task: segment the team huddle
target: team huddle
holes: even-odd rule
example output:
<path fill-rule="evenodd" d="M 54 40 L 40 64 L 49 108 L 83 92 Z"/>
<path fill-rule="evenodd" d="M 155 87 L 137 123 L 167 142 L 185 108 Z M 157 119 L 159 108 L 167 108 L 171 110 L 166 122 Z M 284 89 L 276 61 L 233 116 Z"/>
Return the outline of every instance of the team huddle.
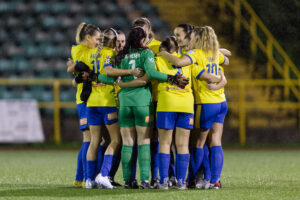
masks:
<path fill-rule="evenodd" d="M 125 34 L 112 28 L 102 31 L 94 25 L 82 23 L 78 26 L 76 34 L 76 44 L 71 49 L 72 58 L 67 63 L 68 67 L 67 72 L 76 74 L 72 84 L 77 87 L 76 99 L 80 128 L 83 133 L 83 142 L 78 155 L 76 176 L 74 183 L 75 187 L 113 189 L 121 185 L 113 180 L 121 161 L 124 184 L 124 188 L 131 189 L 136 189 L 140 187 L 144 189 L 167 189 L 171 187 L 179 189 L 195 188 L 202 189 L 217 189 L 221 188 L 220 176 L 222 171 L 224 158 L 221 143 L 224 119 L 227 112 L 227 106 L 224 91 L 224 87 L 227 83 L 222 66 L 229 64 L 230 50 L 220 49 L 216 34 L 210 26 L 198 27 L 188 24 L 180 24 L 174 30 L 174 36 L 165 38 L 162 42 L 155 40 L 150 21 L 146 18 L 138 18 L 132 22 L 132 27 L 126 40 Z M 140 185 L 136 180 L 137 161 L 139 165 Z"/>

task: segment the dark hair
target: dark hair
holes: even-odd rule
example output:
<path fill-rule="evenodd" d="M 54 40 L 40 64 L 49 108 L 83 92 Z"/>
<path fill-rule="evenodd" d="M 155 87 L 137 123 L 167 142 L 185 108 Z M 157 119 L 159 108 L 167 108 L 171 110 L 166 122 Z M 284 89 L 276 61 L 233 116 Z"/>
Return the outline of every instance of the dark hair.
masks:
<path fill-rule="evenodd" d="M 152 38 L 154 34 L 153 35 L 152 29 L 152 25 L 149 19 L 145 17 L 141 17 L 136 19 L 132 22 L 132 28 L 140 26 L 138 27 L 142 27 L 146 25 L 149 29 L 150 31 L 149 38 Z"/>
<path fill-rule="evenodd" d="M 86 35 L 90 35 L 93 36 L 97 31 L 100 32 L 101 32 L 99 28 L 98 27 L 91 24 L 87 24 L 83 22 L 82 24 L 81 22 L 77 28 L 76 35 L 76 43 L 78 44 L 82 42 L 85 38 Z"/>
<path fill-rule="evenodd" d="M 117 34 L 119 35 L 122 34 L 126 35 L 125 34 L 123 31 L 119 30 L 117 30 Z"/>
<path fill-rule="evenodd" d="M 191 33 L 192 31 L 192 29 L 193 31 L 195 27 L 193 25 L 189 24 L 180 24 L 175 28 L 180 27 L 178 28 L 183 28 L 184 33 L 187 35 Z"/>
<path fill-rule="evenodd" d="M 137 51 L 140 49 L 149 49 L 143 45 L 142 42 L 143 39 L 146 38 L 146 34 L 143 28 L 139 27 L 134 27 L 136 28 L 132 28 L 128 35 L 128 37 L 126 43 L 126 44 L 123 50 L 119 52 L 115 59 L 115 64 L 118 65 L 120 64 L 125 55 L 132 52 Z"/>
<path fill-rule="evenodd" d="M 179 51 L 178 50 L 178 45 L 174 37 L 172 35 L 171 37 L 167 37 L 162 43 L 161 42 L 160 49 L 163 48 L 168 52 L 170 53 L 175 52 Z"/>

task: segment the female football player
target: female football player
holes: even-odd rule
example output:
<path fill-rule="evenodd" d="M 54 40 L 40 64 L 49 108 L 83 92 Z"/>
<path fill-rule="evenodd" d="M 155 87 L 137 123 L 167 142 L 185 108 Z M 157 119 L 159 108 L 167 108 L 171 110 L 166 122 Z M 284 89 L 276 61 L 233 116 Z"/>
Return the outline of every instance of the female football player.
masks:
<path fill-rule="evenodd" d="M 211 131 L 211 140 L 210 144 L 211 150 L 211 181 L 210 188 L 220 188 L 221 186 L 219 180 L 223 164 L 223 152 L 221 144 L 221 138 L 223 130 L 223 126 L 224 118 L 227 112 L 227 106 L 224 91 L 223 89 L 212 91 L 206 88 L 207 82 L 203 81 L 202 82 L 196 81 L 195 102 L 197 104 L 201 103 L 200 127 L 202 130 L 197 141 L 198 152 L 196 150 L 195 161 L 195 168 L 193 169 L 194 173 L 198 170 L 203 160 L 203 155 L 204 153 L 203 148 L 208 132 Z M 180 58 L 173 56 L 166 52 L 161 53 L 171 62 L 179 66 L 185 66 L 196 62 L 202 70 L 196 78 L 197 80 L 204 72 L 217 75 L 222 74 L 222 67 L 218 64 L 228 64 L 229 60 L 224 55 L 219 53 L 219 46 L 216 34 L 212 28 L 206 25 L 205 27 L 197 28 L 191 33 L 191 46 L 194 50 L 189 51 L 186 55 Z"/>
<path fill-rule="evenodd" d="M 82 84 L 81 74 L 77 74 L 77 76 L 75 79 L 77 83 L 75 83 L 77 89 L 76 98 L 77 108 L 79 119 L 80 130 L 83 131 L 83 142 L 80 150 L 78 155 L 77 164 L 77 170 L 75 180 L 73 185 L 77 187 L 82 187 L 87 176 L 86 163 L 86 156 L 88 148 L 90 144 L 90 133 L 87 124 L 86 106 L 86 102 L 83 102 L 80 97 L 82 92 L 83 82 Z M 82 23 L 77 27 L 76 37 L 76 41 L 77 45 L 73 46 L 71 51 L 72 59 L 76 62 L 80 61 L 84 62 L 86 58 L 89 54 L 90 50 L 95 48 L 99 43 L 100 37 L 100 33 L 101 35 L 100 29 L 93 25 L 89 24 Z M 70 74 L 74 72 L 74 68 L 69 66 L 67 70 Z"/>
<path fill-rule="evenodd" d="M 149 85 L 142 87 L 123 88 L 119 95 L 120 106 L 119 115 L 119 121 L 121 128 L 121 133 L 123 142 L 122 151 L 122 161 L 123 177 L 126 185 L 131 177 L 131 167 L 133 146 L 137 137 L 138 151 L 138 158 L 140 169 L 141 188 L 151 188 L 149 183 L 150 157 L 150 133 L 151 111 L 150 107 L 151 99 L 151 95 Z M 173 83 L 176 83 L 182 87 L 186 86 L 187 80 L 182 79 L 181 75 L 175 76 L 164 74 L 155 70 L 155 68 L 153 52 L 145 47 L 146 39 L 146 34 L 143 28 L 139 27 L 135 27 L 130 32 L 125 47 L 117 56 L 115 60 L 117 68 L 124 69 L 132 69 L 138 66 L 142 68 L 150 79 L 156 78 L 155 79 L 163 81 L 169 81 Z M 134 76 L 123 76 L 122 81 L 126 82 L 134 80 Z"/>
<path fill-rule="evenodd" d="M 160 183 L 160 188 L 164 189 L 168 189 L 168 185 L 167 181 L 170 158 L 170 148 L 172 140 L 173 131 L 176 127 L 175 143 L 177 152 L 176 153 L 176 159 L 175 166 L 176 170 L 177 186 L 178 189 L 186 189 L 185 181 L 185 177 L 189 161 L 189 149 L 188 149 L 190 129 L 193 129 L 194 117 L 194 111 L 193 106 L 194 100 L 191 85 L 191 83 L 183 89 L 177 87 L 173 87 L 167 83 L 159 83 L 158 90 L 159 91 L 158 96 L 157 119 L 156 125 L 158 128 L 160 145 L 159 146 L 159 159 Z M 169 63 L 163 56 L 158 56 L 156 59 L 156 65 L 159 71 L 170 74 L 182 73 L 188 78 L 199 75 L 199 78 L 213 82 L 220 82 L 222 78 L 201 71 L 201 68 L 197 68 L 191 65 L 183 67 L 178 67 Z M 178 57 L 182 57 L 176 53 L 177 49 L 177 44 L 174 38 L 170 37 L 163 42 L 160 49 L 167 52 L 171 55 Z"/>
<path fill-rule="evenodd" d="M 114 160 L 114 156 L 121 144 L 121 139 L 119 130 L 117 109 L 114 94 L 114 88 L 113 84 L 114 80 L 113 78 L 110 85 L 102 82 L 92 81 L 92 90 L 87 102 L 87 119 L 91 134 L 91 143 L 88 150 L 87 155 L 88 178 L 86 182 L 86 188 L 92 188 L 96 185 L 94 181 L 95 177 L 96 163 L 98 148 L 103 134 L 101 130 L 102 126 L 105 125 L 108 131 L 110 138 L 110 143 L 105 152 L 105 153 L 100 173 L 96 179 L 96 183 L 102 187 L 111 189 L 114 188 L 110 182 L 109 175 Z M 103 32 L 102 48 L 97 52 L 91 56 L 90 63 L 93 65 L 88 67 L 96 74 L 105 75 L 105 67 L 112 67 L 112 61 L 115 55 L 114 49 L 116 44 L 117 35 L 114 29 L 108 29 Z"/>
<path fill-rule="evenodd" d="M 161 42 L 155 39 L 150 20 L 144 17 L 142 17 L 135 19 L 132 23 L 132 27 L 142 27 L 145 31 L 147 36 L 146 37 L 146 47 L 150 48 L 153 52 L 155 56 L 159 52 L 159 48 L 161 44 Z M 151 185 L 154 186 L 158 185 L 159 180 L 158 179 L 158 150 L 159 146 L 158 139 L 157 130 L 154 126 L 151 130 L 150 136 L 151 140 L 150 144 L 151 154 Z M 158 81 L 156 80 L 151 80 L 151 89 L 152 97 L 153 113 L 154 117 L 153 118 L 153 124 L 155 124 L 156 118 L 157 96 L 157 91 Z M 131 174 L 135 174 L 134 170 Z"/>

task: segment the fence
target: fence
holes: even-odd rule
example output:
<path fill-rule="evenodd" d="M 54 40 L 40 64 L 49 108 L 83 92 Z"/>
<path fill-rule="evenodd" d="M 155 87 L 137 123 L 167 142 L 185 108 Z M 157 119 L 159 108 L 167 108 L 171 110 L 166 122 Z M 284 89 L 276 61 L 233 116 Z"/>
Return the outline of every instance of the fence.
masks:
<path fill-rule="evenodd" d="M 246 145 L 246 129 L 247 109 L 259 108 L 262 109 L 271 108 L 294 109 L 300 109 L 300 101 L 296 102 L 286 102 L 288 101 L 273 102 L 265 101 L 267 102 L 247 101 L 246 98 L 246 94 L 247 88 L 252 87 L 264 86 L 268 87 L 273 86 L 296 87 L 296 86 L 300 87 L 300 80 L 290 80 L 287 82 L 284 80 L 277 80 L 273 79 L 269 80 L 262 79 L 250 80 L 236 80 L 228 80 L 228 87 L 238 87 L 238 101 L 232 101 L 228 102 L 229 109 L 236 106 L 238 107 L 239 125 L 239 141 L 240 145 Z M 54 125 L 53 142 L 57 143 L 61 143 L 60 120 L 61 120 L 60 113 L 60 108 L 76 108 L 75 100 L 72 102 L 60 102 L 60 86 L 65 85 L 71 85 L 71 79 L 0 79 L 0 85 L 53 85 L 53 101 L 49 102 L 39 102 L 39 108 L 50 108 L 54 109 L 53 119 Z"/>

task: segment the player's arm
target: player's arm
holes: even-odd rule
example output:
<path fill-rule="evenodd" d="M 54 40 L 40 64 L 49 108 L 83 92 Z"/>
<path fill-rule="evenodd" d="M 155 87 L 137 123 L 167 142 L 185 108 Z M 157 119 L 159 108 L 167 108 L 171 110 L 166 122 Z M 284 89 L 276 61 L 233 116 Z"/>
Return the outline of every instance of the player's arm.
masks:
<path fill-rule="evenodd" d="M 75 71 L 75 62 L 70 58 L 68 58 L 67 65 L 67 72 L 70 73 L 74 73 Z"/>
<path fill-rule="evenodd" d="M 99 82 L 110 84 L 113 84 L 115 81 L 117 77 L 111 77 L 103 74 L 99 74 L 97 78 Z"/>
<path fill-rule="evenodd" d="M 147 75 L 146 73 L 145 75 L 137 79 L 135 79 L 131 81 L 127 82 L 123 82 L 121 79 L 118 84 L 121 88 L 136 87 L 140 87 L 146 85 L 150 80 L 148 76 Z"/>
<path fill-rule="evenodd" d="M 222 65 L 229 65 L 229 58 L 223 54 L 221 53 L 219 53 L 218 57 L 219 55 L 219 64 Z"/>
<path fill-rule="evenodd" d="M 229 51 L 229 50 L 224 48 L 220 48 L 219 51 L 220 52 L 225 56 L 231 56 L 231 54 L 232 56 L 231 51 Z"/>
<path fill-rule="evenodd" d="M 144 73 L 142 69 L 138 68 L 125 70 L 126 69 L 118 69 L 111 66 L 108 66 L 104 68 L 107 75 L 108 76 L 116 77 L 121 76 L 132 75 L 137 77 L 141 77 Z"/>
<path fill-rule="evenodd" d="M 196 79 L 204 80 L 208 82 L 209 83 L 218 83 L 222 80 L 222 76 L 221 75 L 222 71 L 220 69 L 219 72 L 220 75 L 217 75 L 217 76 L 213 74 L 209 73 L 206 72 L 205 69 L 202 69 L 198 75 L 197 74 Z"/>
<path fill-rule="evenodd" d="M 75 79 L 76 78 L 72 79 L 72 85 L 73 87 L 77 87 L 77 84 Z"/>
<path fill-rule="evenodd" d="M 181 67 L 189 65 L 193 63 L 193 60 L 187 55 L 185 55 L 181 57 L 180 58 L 171 54 L 166 51 L 162 51 L 158 53 L 158 55 L 162 55 L 163 56 L 170 62 L 175 65 L 179 67 Z"/>
<path fill-rule="evenodd" d="M 208 89 L 213 91 L 216 90 L 223 88 L 224 88 L 227 83 L 227 80 L 224 74 L 224 73 L 219 74 L 221 75 L 222 79 L 219 83 L 215 84 L 211 83 L 208 83 L 207 86 Z"/>

